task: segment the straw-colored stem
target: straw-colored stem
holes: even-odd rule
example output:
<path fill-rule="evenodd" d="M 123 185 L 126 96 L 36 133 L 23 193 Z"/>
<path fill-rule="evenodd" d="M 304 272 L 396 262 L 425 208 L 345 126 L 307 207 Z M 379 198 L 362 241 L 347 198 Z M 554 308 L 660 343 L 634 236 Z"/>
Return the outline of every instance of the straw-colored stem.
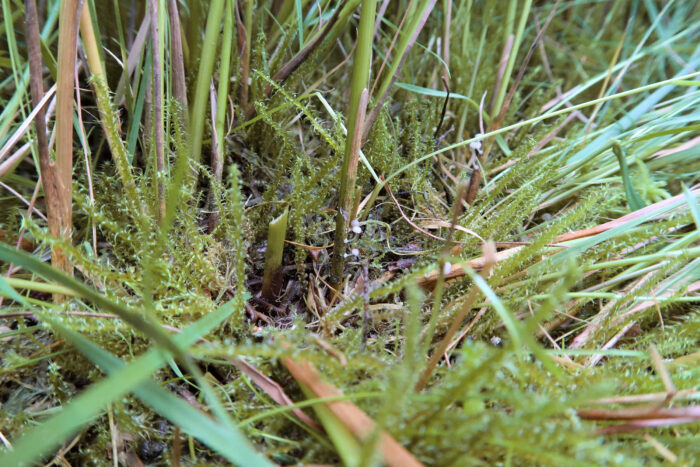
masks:
<path fill-rule="evenodd" d="M 161 222 L 165 215 L 166 208 L 163 182 L 165 166 L 164 152 L 163 115 L 163 79 L 161 60 L 160 27 L 158 4 L 158 0 L 149 0 L 149 7 L 151 18 L 151 44 L 153 60 L 152 64 L 153 68 L 152 79 L 153 77 L 153 122 L 156 170 L 158 210 L 158 217 Z"/>
<path fill-rule="evenodd" d="M 172 93 L 174 98 L 178 101 L 181 107 L 180 114 L 181 124 L 186 128 L 188 123 L 186 78 L 185 74 L 182 44 L 181 24 L 179 17 L 177 0 L 168 0 L 168 11 L 170 27 L 170 39 L 172 74 L 173 89 Z"/>
<path fill-rule="evenodd" d="M 59 21 L 59 34 L 57 76 L 56 133 L 56 189 L 58 193 L 58 204 L 55 211 L 52 215 L 55 220 L 53 224 L 52 234 L 70 239 L 72 227 L 72 183 L 73 149 L 73 128 L 74 72 L 76 57 L 79 5 L 77 0 L 64 0 Z M 52 252 L 52 263 L 55 267 L 72 276 L 73 267 L 66 255 L 54 248 Z"/>

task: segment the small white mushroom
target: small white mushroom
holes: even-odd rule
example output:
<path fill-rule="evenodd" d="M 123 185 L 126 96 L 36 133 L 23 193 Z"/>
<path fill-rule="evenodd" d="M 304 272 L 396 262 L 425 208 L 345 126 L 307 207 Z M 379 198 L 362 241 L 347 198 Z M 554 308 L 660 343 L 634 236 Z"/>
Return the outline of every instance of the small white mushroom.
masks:
<path fill-rule="evenodd" d="M 452 267 L 451 263 L 446 261 L 443 266 L 443 274 L 447 275 L 448 274 L 451 272 L 451 267 Z"/>
<path fill-rule="evenodd" d="M 482 149 L 482 142 L 483 141 L 480 140 L 469 143 L 469 147 L 480 154 L 483 152 Z M 480 137 L 484 135 L 481 133 L 477 133 L 474 137 Z"/>

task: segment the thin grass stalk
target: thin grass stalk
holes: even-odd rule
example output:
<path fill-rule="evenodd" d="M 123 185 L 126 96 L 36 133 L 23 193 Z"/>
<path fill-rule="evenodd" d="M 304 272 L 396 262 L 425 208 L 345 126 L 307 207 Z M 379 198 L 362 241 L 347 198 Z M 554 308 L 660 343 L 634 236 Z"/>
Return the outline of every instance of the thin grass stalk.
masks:
<path fill-rule="evenodd" d="M 241 66 L 241 73 L 240 104 L 243 109 L 249 109 L 249 92 L 250 66 L 251 50 L 252 32 L 253 4 L 254 0 L 246 0 L 242 28 L 244 33 L 243 37 L 244 41 L 240 46 L 242 47 Z"/>
<path fill-rule="evenodd" d="M 170 26 L 170 42 L 171 54 L 170 58 L 173 87 L 172 93 L 173 97 L 177 100 L 180 106 L 179 115 L 182 125 L 187 129 L 188 119 L 188 111 L 186 80 L 183 55 L 181 27 L 178 10 L 177 0 L 168 0 L 168 10 Z"/>
<path fill-rule="evenodd" d="M 80 19 L 80 30 L 88 62 L 88 66 L 93 80 L 93 86 L 97 100 L 98 108 L 102 126 L 120 179 L 127 199 L 134 214 L 135 219 L 143 221 L 145 212 L 142 208 L 125 146 L 120 133 L 120 121 L 112 105 L 107 86 L 107 81 L 102 59 L 99 53 L 101 47 L 95 34 L 90 13 L 88 8 L 84 8 Z"/>
<path fill-rule="evenodd" d="M 375 103 L 368 115 L 363 132 L 363 141 L 367 138 L 369 131 L 379 112 L 389 96 L 392 86 L 397 79 L 403 65 L 420 32 L 425 24 L 430 13 L 433 9 L 437 0 L 424 0 L 419 6 L 405 31 L 401 31 L 401 37 L 397 48 L 396 55 L 375 97 Z"/>
<path fill-rule="evenodd" d="M 44 106 L 40 106 L 34 119 L 36 135 L 36 142 L 41 174 L 39 178 L 42 183 L 46 202 L 49 230 L 52 236 L 57 237 L 61 235 L 61 227 L 63 220 L 60 215 L 62 211 L 61 202 L 61 192 L 59 188 L 59 177 L 56 164 L 50 160 L 49 144 L 46 126 L 46 112 Z M 25 0 L 25 9 L 26 38 L 29 55 L 30 87 L 33 106 L 38 107 L 44 95 L 43 84 L 42 62 L 38 16 L 35 0 Z M 51 291 L 59 302 L 65 295 L 58 291 Z M 58 266 L 53 259 L 54 255 L 61 254 L 56 249 L 54 254 L 52 250 L 52 264 Z M 8 273 L 12 271 L 12 265 L 8 269 Z"/>
<path fill-rule="evenodd" d="M 339 196 L 338 210 L 336 218 L 335 242 L 331 270 L 331 283 L 336 284 L 341 282 L 344 270 L 345 260 L 345 242 L 347 235 L 347 227 L 352 220 L 350 210 L 352 206 L 352 198 L 355 191 L 355 180 L 358 160 L 362 142 L 361 137 L 365 122 L 365 114 L 368 98 L 368 86 L 376 9 L 376 0 L 365 0 L 362 5 L 360 20 L 360 25 L 351 85 L 351 93 L 348 113 L 349 117 Z"/>
<path fill-rule="evenodd" d="M 190 130 L 191 135 L 190 152 L 192 162 L 198 163 L 201 159 L 201 152 L 204 129 L 204 121 L 207 113 L 206 107 L 209 96 L 209 88 L 215 59 L 219 33 L 224 6 L 224 0 L 212 0 L 205 30 L 204 43 L 208 45 L 203 50 L 196 82 L 195 95 L 190 118 L 191 125 Z M 197 173 L 193 173 L 193 179 Z"/>
<path fill-rule="evenodd" d="M 209 230 L 213 231 L 218 221 L 218 212 L 214 209 L 215 204 L 212 199 L 217 196 L 216 189 L 221 183 L 223 172 L 223 164 L 222 155 L 224 151 L 225 125 L 228 100 L 231 55 L 233 39 L 233 25 L 234 11 L 233 0 L 226 0 L 224 16 L 224 26 L 220 59 L 219 80 L 217 94 L 215 129 L 216 141 L 213 142 L 218 156 L 214 161 L 215 150 L 212 150 L 212 169 L 214 180 L 211 185 L 210 200 L 211 213 L 209 217 Z"/>
<path fill-rule="evenodd" d="M 508 86 L 508 80 L 515 66 L 515 60 L 518 56 L 518 52 L 522 43 L 528 16 L 530 16 L 530 9 L 532 6 L 532 0 L 526 0 L 520 12 L 520 21 L 513 40 L 513 45 L 508 56 L 508 60 L 502 82 L 495 95 L 495 99 L 491 108 L 491 115 L 497 115 L 501 110 Z M 511 10 L 513 13 L 518 2 L 512 0 L 508 13 L 509 21 L 511 18 Z"/>
<path fill-rule="evenodd" d="M 159 223 L 164 219 L 166 211 L 164 189 L 165 166 L 164 153 L 164 141 L 163 126 L 164 122 L 163 107 L 163 79 L 161 57 L 160 24 L 160 18 L 158 4 L 158 0 L 150 0 L 148 5 L 152 19 L 151 24 L 151 43 L 153 62 L 152 60 L 153 71 L 152 75 L 153 83 L 153 121 L 156 170 L 157 190 L 156 196 L 158 207 L 157 208 Z"/>
<path fill-rule="evenodd" d="M 78 0 L 64 0 L 59 21 L 59 35 L 57 69 L 56 145 L 56 189 L 58 193 L 58 200 L 57 211 L 54 215 L 55 223 L 51 229 L 54 236 L 70 239 L 72 228 L 72 188 L 73 148 L 73 117 L 74 70 L 76 62 L 77 41 L 79 6 Z M 72 276 L 73 267 L 67 256 L 56 249 L 52 249 L 52 264 L 58 269 Z M 55 296 L 60 302 L 61 296 Z"/>
<path fill-rule="evenodd" d="M 57 170 L 55 164 L 50 159 L 49 144 L 46 126 L 46 112 L 43 105 L 38 110 L 34 119 L 37 149 L 40 165 L 41 175 L 47 207 L 47 214 L 49 218 L 49 227 L 52 234 L 57 237 L 61 230 L 54 232 L 54 227 L 58 224 L 54 216 L 59 212 L 60 200 L 57 181 Z M 44 95 L 41 49 L 38 16 L 35 0 L 26 0 L 25 4 L 27 45 L 29 54 L 30 86 L 33 106 L 38 107 Z"/>
<path fill-rule="evenodd" d="M 415 388 L 417 392 L 422 391 L 428 382 L 433 371 L 447 350 L 452 340 L 461 326 L 467 314 L 471 309 L 480 291 L 481 290 L 473 283 L 471 289 L 464 301 L 462 306 L 452 321 L 448 330 L 433 353 Z M 479 274 L 486 280 L 492 268 L 495 264 L 495 245 L 491 242 L 484 244 L 484 256 L 486 260 L 485 264 Z M 432 314 L 435 316 L 439 315 L 439 311 L 434 308 Z M 426 337 L 428 341 L 432 338 L 432 333 L 428 333 Z"/>

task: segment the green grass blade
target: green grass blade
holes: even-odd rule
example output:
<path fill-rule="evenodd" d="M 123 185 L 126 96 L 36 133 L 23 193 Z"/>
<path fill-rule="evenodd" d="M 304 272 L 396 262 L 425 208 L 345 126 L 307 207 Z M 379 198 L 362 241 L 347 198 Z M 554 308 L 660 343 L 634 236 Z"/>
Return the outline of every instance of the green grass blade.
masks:
<path fill-rule="evenodd" d="M 0 260 L 20 266 L 58 284 L 73 290 L 78 295 L 92 302 L 99 308 L 117 315 L 129 324 L 150 338 L 159 345 L 171 352 L 178 358 L 184 357 L 181 350 L 176 346 L 162 328 L 146 319 L 141 315 L 129 310 L 122 306 L 110 300 L 90 287 L 54 268 L 42 262 L 38 259 L 24 252 L 15 249 L 4 243 L 0 243 Z"/>
<path fill-rule="evenodd" d="M 153 381 L 145 381 L 133 390 L 134 394 L 157 412 L 181 428 L 183 432 L 198 439 L 224 457 L 230 462 L 237 465 L 262 466 L 269 466 L 273 465 L 255 450 L 241 432 L 237 429 L 231 430 L 213 420 Z M 109 352 L 98 346 L 85 337 L 58 324 L 54 324 L 61 334 L 94 363 L 109 374 L 114 374 L 127 365 Z"/>
<path fill-rule="evenodd" d="M 613 151 L 617 159 L 621 169 L 623 183 L 629 206 L 632 211 L 635 211 L 641 209 L 646 206 L 646 205 L 636 190 L 630 177 L 629 170 L 626 160 L 626 156 L 620 144 L 616 140 L 613 144 Z"/>

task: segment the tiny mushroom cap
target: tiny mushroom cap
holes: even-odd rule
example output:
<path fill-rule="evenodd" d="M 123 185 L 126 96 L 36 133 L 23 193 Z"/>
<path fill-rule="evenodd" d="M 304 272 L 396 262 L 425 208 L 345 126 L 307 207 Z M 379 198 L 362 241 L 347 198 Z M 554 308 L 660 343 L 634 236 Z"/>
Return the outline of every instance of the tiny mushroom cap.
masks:
<path fill-rule="evenodd" d="M 444 264 L 443 269 L 443 274 L 447 275 L 448 274 L 451 272 L 451 267 L 452 267 L 451 263 L 446 261 Z"/>
<path fill-rule="evenodd" d="M 482 151 L 482 142 L 483 141 L 480 140 L 469 143 L 469 147 L 479 153 L 483 152 Z M 481 133 L 477 133 L 474 137 L 480 137 L 484 135 Z"/>

